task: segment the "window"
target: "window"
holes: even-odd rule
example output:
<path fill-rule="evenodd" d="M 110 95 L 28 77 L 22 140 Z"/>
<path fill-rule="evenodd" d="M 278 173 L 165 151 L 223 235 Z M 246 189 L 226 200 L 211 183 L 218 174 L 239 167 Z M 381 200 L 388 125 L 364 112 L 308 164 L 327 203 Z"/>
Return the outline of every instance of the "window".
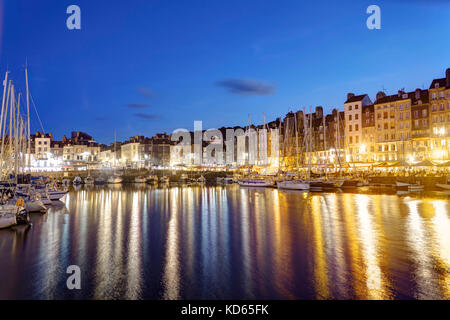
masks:
<path fill-rule="evenodd" d="M 432 111 L 437 111 L 437 105 L 433 105 L 432 107 Z"/>
<path fill-rule="evenodd" d="M 352 121 L 352 115 L 349 115 L 349 121 Z"/>
<path fill-rule="evenodd" d="M 404 118 L 409 119 L 410 117 L 410 113 L 408 112 L 406 112 L 406 117 Z"/>
<path fill-rule="evenodd" d="M 403 123 L 400 123 L 400 129 L 403 129 L 404 126 Z"/>
<path fill-rule="evenodd" d="M 443 111 L 444 109 L 444 105 L 442 102 L 440 105 L 440 111 Z"/>
<path fill-rule="evenodd" d="M 418 118 L 418 111 L 414 111 L 414 118 Z"/>
<path fill-rule="evenodd" d="M 383 113 L 383 118 L 386 119 L 388 118 L 388 113 L 386 112 Z"/>
<path fill-rule="evenodd" d="M 403 113 L 400 113 L 399 115 L 399 119 L 402 120 L 403 120 Z"/>
<path fill-rule="evenodd" d="M 349 140 L 349 144 L 352 144 L 352 137 L 350 135 Z"/>
<path fill-rule="evenodd" d="M 349 132 L 352 132 L 352 125 L 349 125 Z"/>
<path fill-rule="evenodd" d="M 358 120 L 359 119 L 359 115 L 357 114 L 355 114 L 355 120 Z"/>
<path fill-rule="evenodd" d="M 349 107 L 349 111 L 351 111 L 352 110 L 352 106 L 350 105 Z"/>
<path fill-rule="evenodd" d="M 377 113 L 377 119 L 381 119 L 382 115 L 381 113 Z"/>
<path fill-rule="evenodd" d="M 410 123 L 408 121 L 406 124 L 406 128 L 410 128 Z"/>
<path fill-rule="evenodd" d="M 391 129 L 395 129 L 395 123 L 393 122 L 391 122 L 390 127 Z"/>
<path fill-rule="evenodd" d="M 359 129 L 359 128 L 358 124 L 355 124 L 355 131 L 358 131 Z"/>
<path fill-rule="evenodd" d="M 355 110 L 358 110 L 359 106 L 357 105 L 355 105 Z"/>
<path fill-rule="evenodd" d="M 356 136 L 355 139 L 355 143 L 358 144 L 359 142 L 359 136 Z"/>
<path fill-rule="evenodd" d="M 388 123 L 384 123 L 384 129 L 388 129 Z"/>
<path fill-rule="evenodd" d="M 435 100 L 436 98 L 436 93 L 433 93 L 432 95 L 432 99 Z M 438 86 L 437 82 L 436 85 Z"/>
<path fill-rule="evenodd" d="M 424 109 L 422 111 L 422 117 L 426 117 L 427 115 L 427 111 L 428 110 Z"/>

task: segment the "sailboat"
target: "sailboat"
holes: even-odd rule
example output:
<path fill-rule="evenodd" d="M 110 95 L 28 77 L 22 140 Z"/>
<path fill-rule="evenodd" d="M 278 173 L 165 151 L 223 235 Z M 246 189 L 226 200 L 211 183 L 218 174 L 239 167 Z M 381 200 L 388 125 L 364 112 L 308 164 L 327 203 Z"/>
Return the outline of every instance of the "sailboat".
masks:
<path fill-rule="evenodd" d="M 260 178 L 257 177 L 255 178 L 250 177 L 250 157 L 248 157 L 248 178 L 244 178 L 240 179 L 237 181 L 240 186 L 247 187 L 270 187 L 274 185 L 274 183 L 275 182 Z M 249 136 L 250 134 L 250 115 L 249 113 L 248 133 Z"/>
<path fill-rule="evenodd" d="M 335 185 L 333 181 L 329 181 L 325 179 L 312 179 L 311 175 L 312 163 L 312 149 L 313 151 L 312 144 L 312 107 L 310 107 L 309 119 L 309 126 L 304 120 L 305 136 L 305 141 L 307 148 L 306 148 L 309 156 L 308 163 L 308 176 L 305 182 L 309 183 L 310 189 L 314 191 L 321 191 L 335 188 Z M 306 117 L 306 112 L 305 115 Z"/>
<path fill-rule="evenodd" d="M 116 132 L 114 132 L 114 172 L 112 176 L 108 177 L 107 182 L 109 184 L 118 184 L 122 183 L 123 180 L 121 176 L 116 171 L 116 165 L 117 161 L 116 154 Z"/>
<path fill-rule="evenodd" d="M 283 180 L 279 181 L 277 181 L 277 188 L 281 189 L 296 190 L 309 190 L 310 186 L 309 182 L 302 179 L 298 178 L 299 163 L 298 155 L 299 157 L 298 139 L 298 135 L 297 118 L 295 115 L 294 120 L 295 125 L 294 127 L 296 134 L 296 175 L 295 173 L 296 178 L 292 179 L 287 178 Z M 285 138 L 290 133 L 286 132 L 285 133 Z M 286 127 L 288 127 L 289 123 L 288 119 Z"/>
<path fill-rule="evenodd" d="M 443 184 L 439 183 L 436 184 L 436 187 L 447 190 L 450 190 L 450 177 L 447 177 L 446 183 Z"/>

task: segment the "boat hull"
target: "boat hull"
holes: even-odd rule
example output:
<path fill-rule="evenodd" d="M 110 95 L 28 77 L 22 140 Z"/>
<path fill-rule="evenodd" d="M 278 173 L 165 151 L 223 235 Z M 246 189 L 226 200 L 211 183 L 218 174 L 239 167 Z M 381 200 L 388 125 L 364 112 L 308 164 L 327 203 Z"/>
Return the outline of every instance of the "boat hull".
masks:
<path fill-rule="evenodd" d="M 279 181 L 281 182 L 277 182 L 277 186 L 279 189 L 296 190 L 309 190 L 310 188 L 310 184 L 305 182 L 295 181 Z"/>
<path fill-rule="evenodd" d="M 29 212 L 38 212 L 43 213 L 47 212 L 47 207 L 39 200 L 30 200 L 25 202 L 25 209 Z"/>
<path fill-rule="evenodd" d="M 447 190 L 450 190 L 450 184 L 436 184 L 436 187 Z"/>
<path fill-rule="evenodd" d="M 273 185 L 273 183 L 268 181 L 263 180 L 251 179 L 241 179 L 243 180 L 238 180 L 238 184 L 241 186 L 246 187 L 272 187 Z"/>

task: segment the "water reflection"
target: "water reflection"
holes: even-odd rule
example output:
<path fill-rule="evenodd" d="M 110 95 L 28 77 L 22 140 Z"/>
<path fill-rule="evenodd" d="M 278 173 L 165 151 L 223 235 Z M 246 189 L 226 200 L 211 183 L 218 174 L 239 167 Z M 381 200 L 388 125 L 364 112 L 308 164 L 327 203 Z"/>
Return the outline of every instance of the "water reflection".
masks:
<path fill-rule="evenodd" d="M 390 299 L 397 298 L 450 299 L 450 223 L 448 195 L 440 193 L 416 197 L 385 194 L 327 193 L 306 193 L 273 189 L 256 189 L 233 186 L 158 188 L 140 185 L 125 187 L 97 187 L 70 191 L 64 200 L 66 204 L 52 207 L 46 216 L 32 215 L 32 228 L 19 227 L 0 231 L 0 298 L 79 299 L 203 299 L 252 298 L 271 299 Z M 66 290 L 66 268 L 74 263 L 82 269 L 82 291 Z"/>

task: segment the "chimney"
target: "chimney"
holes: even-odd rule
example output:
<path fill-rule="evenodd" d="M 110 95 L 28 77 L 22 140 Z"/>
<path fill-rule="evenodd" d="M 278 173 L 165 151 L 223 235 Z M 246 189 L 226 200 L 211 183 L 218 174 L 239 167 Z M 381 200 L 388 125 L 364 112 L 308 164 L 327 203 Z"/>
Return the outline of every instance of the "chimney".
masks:
<path fill-rule="evenodd" d="M 318 118 L 322 118 L 323 114 L 323 110 L 322 106 L 317 106 L 316 109 L 316 117 Z"/>
<path fill-rule="evenodd" d="M 447 68 L 446 73 L 446 87 L 449 88 L 450 88 L 450 68 Z"/>
<path fill-rule="evenodd" d="M 348 93 L 347 96 L 347 100 L 348 100 L 355 96 L 355 94 L 353 93 Z"/>
<path fill-rule="evenodd" d="M 383 91 L 379 91 L 376 95 L 376 100 L 379 100 L 385 97 L 386 97 L 386 95 Z"/>
<path fill-rule="evenodd" d="M 415 99 L 418 100 L 420 99 L 421 95 L 421 89 L 419 88 L 418 87 L 415 91 Z"/>

